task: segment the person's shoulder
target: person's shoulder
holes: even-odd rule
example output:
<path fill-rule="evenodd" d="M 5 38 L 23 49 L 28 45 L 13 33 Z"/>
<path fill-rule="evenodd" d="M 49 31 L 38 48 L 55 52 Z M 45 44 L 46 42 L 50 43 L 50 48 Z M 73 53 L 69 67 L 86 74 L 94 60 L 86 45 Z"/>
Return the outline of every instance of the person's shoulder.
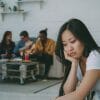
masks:
<path fill-rule="evenodd" d="M 48 41 L 50 41 L 54 43 L 56 42 L 52 39 L 50 37 L 49 39 L 48 37 Z"/>
<path fill-rule="evenodd" d="M 23 40 L 18 40 L 20 41 L 16 41 L 15 44 L 17 46 L 19 46 L 25 43 Z"/>
<path fill-rule="evenodd" d="M 90 57 L 94 57 L 98 58 L 99 57 L 100 59 L 100 52 L 96 50 L 92 50 L 94 51 L 91 51 L 88 57 L 89 58 Z"/>
<path fill-rule="evenodd" d="M 86 61 L 87 66 L 87 70 L 92 69 L 100 69 L 100 52 L 96 50 L 92 50 L 94 51 L 91 51 L 87 59 L 87 63 Z"/>
<path fill-rule="evenodd" d="M 36 43 L 40 43 L 40 41 L 41 43 L 40 38 L 37 38 L 35 42 Z"/>
<path fill-rule="evenodd" d="M 30 39 L 26 42 L 31 43 L 32 43 L 34 42 Z"/>
<path fill-rule="evenodd" d="M 33 43 L 33 41 L 29 40 L 24 44 L 27 46 L 31 46 Z"/>
<path fill-rule="evenodd" d="M 11 45 L 15 45 L 15 42 L 13 41 L 11 41 Z"/>
<path fill-rule="evenodd" d="M 25 42 L 23 40 L 19 40 L 18 42 L 19 44 Z"/>

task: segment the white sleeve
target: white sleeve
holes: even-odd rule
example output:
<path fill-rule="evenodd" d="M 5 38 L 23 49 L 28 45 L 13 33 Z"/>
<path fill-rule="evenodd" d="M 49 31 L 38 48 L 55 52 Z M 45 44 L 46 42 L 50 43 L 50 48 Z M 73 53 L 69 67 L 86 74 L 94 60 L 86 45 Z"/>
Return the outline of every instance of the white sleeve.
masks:
<path fill-rule="evenodd" d="M 99 69 L 100 71 L 100 53 L 95 50 L 93 51 L 92 51 L 89 55 L 87 59 L 86 66 L 86 70 L 97 69 Z"/>

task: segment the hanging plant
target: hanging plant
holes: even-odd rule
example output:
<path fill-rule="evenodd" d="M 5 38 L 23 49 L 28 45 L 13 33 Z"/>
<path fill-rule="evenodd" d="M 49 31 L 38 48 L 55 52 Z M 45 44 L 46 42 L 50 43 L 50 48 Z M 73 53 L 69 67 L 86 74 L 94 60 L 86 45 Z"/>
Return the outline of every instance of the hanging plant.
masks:
<path fill-rule="evenodd" d="M 5 7 L 5 6 L 4 2 L 0 2 L 0 7 Z"/>

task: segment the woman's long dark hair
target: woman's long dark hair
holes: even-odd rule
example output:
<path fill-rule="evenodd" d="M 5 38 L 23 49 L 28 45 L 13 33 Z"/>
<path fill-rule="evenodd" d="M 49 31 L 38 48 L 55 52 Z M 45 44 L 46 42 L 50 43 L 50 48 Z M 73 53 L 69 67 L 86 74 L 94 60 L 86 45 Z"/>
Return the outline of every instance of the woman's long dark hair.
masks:
<path fill-rule="evenodd" d="M 67 59 L 66 61 L 64 55 L 63 51 L 64 50 L 63 48 L 62 41 L 61 37 L 62 39 L 62 35 L 65 30 L 69 30 L 80 42 L 84 44 L 85 48 L 84 51 L 83 56 L 88 57 L 89 53 L 93 50 L 99 50 L 99 46 L 97 45 L 95 41 L 91 35 L 89 31 L 85 25 L 84 23 L 77 19 L 70 19 L 69 21 L 63 24 L 59 31 L 58 37 L 57 41 L 56 48 L 55 52 L 57 56 L 61 59 L 61 61 L 65 67 L 65 73 L 63 81 L 60 88 L 59 95 L 60 96 L 64 95 L 63 86 L 65 82 L 66 81 L 71 68 L 71 61 L 70 63 Z"/>
<path fill-rule="evenodd" d="M 12 35 L 12 32 L 10 31 L 6 31 L 3 36 L 1 43 L 2 44 L 6 46 L 7 42 L 6 38 L 8 35 Z M 12 41 L 11 39 L 10 43 Z"/>

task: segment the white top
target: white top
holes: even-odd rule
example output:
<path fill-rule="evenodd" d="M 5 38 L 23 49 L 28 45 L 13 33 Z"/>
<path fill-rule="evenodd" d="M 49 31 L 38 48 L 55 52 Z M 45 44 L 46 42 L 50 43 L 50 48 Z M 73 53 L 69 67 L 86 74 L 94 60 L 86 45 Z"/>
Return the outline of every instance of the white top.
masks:
<path fill-rule="evenodd" d="M 95 69 L 100 70 L 100 53 L 97 51 L 95 50 L 91 52 L 88 57 L 86 63 L 86 71 Z M 99 92 L 99 97 L 100 95 L 100 78 L 96 83 L 96 84 L 93 89 L 94 90 L 97 92 Z M 82 80 L 82 75 L 80 67 L 78 66 L 77 72 L 77 76 L 80 81 Z"/>

